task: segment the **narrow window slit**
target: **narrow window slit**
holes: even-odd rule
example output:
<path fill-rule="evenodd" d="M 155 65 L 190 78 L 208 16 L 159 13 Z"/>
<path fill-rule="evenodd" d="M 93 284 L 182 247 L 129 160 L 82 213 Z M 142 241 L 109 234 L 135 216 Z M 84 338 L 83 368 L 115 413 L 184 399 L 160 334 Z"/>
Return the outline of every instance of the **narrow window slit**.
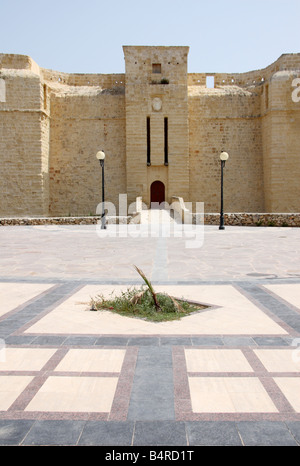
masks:
<path fill-rule="evenodd" d="M 150 118 L 148 115 L 147 120 L 147 125 L 146 123 L 147 129 L 147 165 L 150 166 L 151 164 L 151 141 L 150 122 Z"/>
<path fill-rule="evenodd" d="M 168 166 L 168 117 L 165 117 L 164 120 L 164 165 Z"/>

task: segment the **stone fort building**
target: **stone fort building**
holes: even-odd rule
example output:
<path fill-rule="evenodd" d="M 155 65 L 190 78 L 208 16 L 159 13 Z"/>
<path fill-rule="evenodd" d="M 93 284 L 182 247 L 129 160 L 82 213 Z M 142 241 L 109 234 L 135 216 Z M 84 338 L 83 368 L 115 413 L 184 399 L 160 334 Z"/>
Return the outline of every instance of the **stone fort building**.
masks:
<path fill-rule="evenodd" d="M 185 202 L 204 202 L 205 212 L 218 212 L 220 207 L 220 151 L 229 152 L 224 175 L 224 207 L 226 212 L 300 212 L 300 54 L 284 54 L 274 63 L 262 70 L 237 74 L 187 73 L 188 47 L 124 46 L 125 74 L 70 74 L 41 68 L 28 56 L 0 53 L 0 216 L 74 216 L 95 214 L 97 205 L 101 200 L 101 169 L 95 156 L 98 150 L 105 150 L 105 199 L 118 206 L 119 193 L 127 193 L 129 205 L 139 196 L 148 207 L 151 201 L 171 203 L 174 196 L 182 197 Z"/>

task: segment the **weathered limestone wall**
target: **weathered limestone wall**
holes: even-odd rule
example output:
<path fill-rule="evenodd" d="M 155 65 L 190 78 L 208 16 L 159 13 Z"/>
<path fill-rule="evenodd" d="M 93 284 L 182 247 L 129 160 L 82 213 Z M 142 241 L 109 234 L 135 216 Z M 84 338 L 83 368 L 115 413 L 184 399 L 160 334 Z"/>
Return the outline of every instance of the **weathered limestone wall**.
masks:
<path fill-rule="evenodd" d="M 49 121 L 43 107 L 41 98 L 43 91 L 38 66 L 28 57 L 13 55 L 0 55 L 0 78 L 4 84 L 4 94 L 0 100 L 0 159 L 1 166 L 0 189 L 0 209 L 1 215 L 48 215 L 48 173 L 47 162 Z"/>
<path fill-rule="evenodd" d="M 220 151 L 226 150 L 230 157 L 224 172 L 224 212 L 289 213 L 300 212 L 300 102 L 292 99 L 293 83 L 300 75 L 300 54 L 285 54 L 265 69 L 238 74 L 213 73 L 214 87 L 210 90 L 206 85 L 207 73 L 187 74 L 188 47 L 145 47 L 125 46 L 124 51 L 127 74 L 71 74 L 42 69 L 28 56 L 0 54 L 0 216 L 79 216 L 94 215 L 101 198 L 101 170 L 95 155 L 99 149 L 105 150 L 105 198 L 117 207 L 119 194 L 128 193 L 128 205 L 139 197 L 149 206 L 151 183 L 157 179 L 164 183 L 167 203 L 175 196 L 182 197 L 185 202 L 205 202 L 205 212 L 218 213 L 220 208 Z M 147 116 L 150 120 L 151 164 L 147 165 Z M 168 165 L 164 159 L 165 131 L 163 122 L 168 118 Z"/>
<path fill-rule="evenodd" d="M 300 77 L 300 62 L 298 71 L 294 70 L 286 71 L 278 71 L 271 77 L 262 97 L 263 113 L 263 142 L 264 164 L 265 192 L 265 207 L 268 212 L 300 212 L 300 206 L 300 102 L 293 102 L 292 95 L 292 83 L 295 78 Z"/>
<path fill-rule="evenodd" d="M 224 182 L 226 186 L 224 193 L 224 204 L 227 212 L 249 211 L 262 212 L 300 212 L 300 185 L 298 181 L 300 173 L 300 103 L 292 100 L 293 80 L 300 77 L 300 54 L 285 54 L 265 69 L 239 74 L 195 73 L 188 75 L 189 93 L 190 159 L 190 199 L 204 201 L 206 210 L 211 212 L 218 211 L 220 204 L 219 196 L 220 186 L 219 161 L 218 157 L 221 150 L 226 150 L 230 155 L 224 174 Z M 214 76 L 214 89 L 206 89 L 206 76 Z"/>
<path fill-rule="evenodd" d="M 187 199 L 189 194 L 188 118 L 187 95 L 187 61 L 188 47 L 130 47 L 123 47 L 125 56 L 126 72 L 126 153 L 127 175 L 127 190 L 129 202 L 134 202 L 136 197 L 141 196 L 145 204 L 150 205 L 150 187 L 153 181 L 159 180 L 164 183 L 166 191 L 166 202 L 174 195 L 179 195 Z M 164 118 L 168 118 L 168 167 L 164 163 Z M 147 117 L 150 118 L 151 165 L 147 165 Z M 161 65 L 161 72 L 153 72 L 152 65 Z"/>
<path fill-rule="evenodd" d="M 260 111 L 260 88 L 250 91 L 234 86 L 223 86 L 212 89 L 207 89 L 203 86 L 189 86 L 190 167 L 190 200 L 194 202 L 201 201 L 205 203 L 205 211 L 218 212 L 220 208 L 220 162 L 219 155 L 222 150 L 229 152 L 229 159 L 225 166 L 224 173 L 224 205 L 227 212 L 255 211 L 256 212 L 264 212 L 263 177 L 263 166 Z"/>
<path fill-rule="evenodd" d="M 25 56 L 0 54 L 0 65 L 1 96 L 0 101 L 0 151 L 1 164 L 0 191 L 0 212 L 1 216 L 82 215 L 95 214 L 97 205 L 101 200 L 101 170 L 95 155 L 97 151 L 105 147 L 107 155 L 105 163 L 106 198 L 118 206 L 118 192 L 126 192 L 124 87 L 126 78 L 123 74 L 113 75 L 73 75 L 42 69 L 29 57 Z"/>
<path fill-rule="evenodd" d="M 50 215 L 86 215 L 95 214 L 97 205 L 102 201 L 101 169 L 95 154 L 100 150 L 104 149 L 106 154 L 105 165 L 105 199 L 113 203 L 118 207 L 118 194 L 126 192 L 125 141 L 124 95 L 123 88 L 116 90 L 104 90 L 100 87 L 78 87 L 74 88 L 62 85 L 56 92 L 52 92 L 51 103 L 50 170 Z"/>

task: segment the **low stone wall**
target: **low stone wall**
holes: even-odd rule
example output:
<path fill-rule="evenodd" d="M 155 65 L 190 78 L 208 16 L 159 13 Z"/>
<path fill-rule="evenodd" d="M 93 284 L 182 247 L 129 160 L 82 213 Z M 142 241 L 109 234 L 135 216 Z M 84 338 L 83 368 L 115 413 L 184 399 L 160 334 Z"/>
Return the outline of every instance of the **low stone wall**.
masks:
<path fill-rule="evenodd" d="M 33 218 L 0 218 L 0 226 L 11 225 L 11 226 L 18 225 L 82 225 L 89 225 L 94 224 L 101 223 L 101 217 L 97 216 L 91 216 L 87 217 L 55 217 Z M 128 224 L 133 217 L 130 216 L 126 217 L 106 217 L 106 224 Z"/>
<path fill-rule="evenodd" d="M 266 226 L 289 227 L 300 227 L 300 213 L 224 213 L 224 225 L 241 226 Z M 97 216 L 91 216 L 87 217 L 55 217 L 33 218 L 0 218 L 0 226 L 11 225 L 87 225 L 101 223 L 101 217 Z M 106 224 L 129 224 L 133 218 L 132 216 L 125 216 L 123 217 L 106 217 Z M 204 213 L 204 224 L 209 225 L 218 225 L 220 222 L 220 214 L 216 213 Z M 193 214 L 193 224 L 200 223 L 200 221 L 197 216 L 202 214 Z"/>
<path fill-rule="evenodd" d="M 300 213 L 224 213 L 224 225 L 243 226 L 266 226 L 289 227 L 300 227 Z M 214 213 L 204 213 L 204 224 L 209 225 L 218 225 L 220 222 L 220 214 Z M 193 214 L 193 224 L 196 224 L 197 214 Z"/>

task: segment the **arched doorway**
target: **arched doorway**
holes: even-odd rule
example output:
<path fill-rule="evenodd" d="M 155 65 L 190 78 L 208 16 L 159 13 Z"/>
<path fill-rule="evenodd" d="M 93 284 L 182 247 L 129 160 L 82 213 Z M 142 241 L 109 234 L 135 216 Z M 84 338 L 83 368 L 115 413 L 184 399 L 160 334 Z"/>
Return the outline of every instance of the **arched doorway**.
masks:
<path fill-rule="evenodd" d="M 163 203 L 165 202 L 165 187 L 164 183 L 158 180 L 155 180 L 151 185 L 150 189 L 150 193 L 151 207 L 153 208 L 163 207 Z M 152 204 L 154 203 L 155 205 Z"/>

